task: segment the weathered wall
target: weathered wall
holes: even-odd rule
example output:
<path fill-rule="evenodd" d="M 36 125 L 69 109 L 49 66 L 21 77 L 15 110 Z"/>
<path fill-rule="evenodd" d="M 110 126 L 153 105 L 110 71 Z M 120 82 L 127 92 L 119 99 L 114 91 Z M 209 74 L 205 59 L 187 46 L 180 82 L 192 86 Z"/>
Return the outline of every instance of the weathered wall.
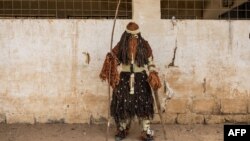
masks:
<path fill-rule="evenodd" d="M 15 123 L 19 122 L 30 123 L 38 122 L 43 123 L 51 122 L 84 123 L 102 121 L 107 117 L 107 98 L 108 92 L 107 83 L 100 81 L 98 77 L 105 56 L 109 49 L 112 20 L 17 20 L 0 20 L 0 117 L 0 122 Z M 250 122 L 250 46 L 249 34 L 250 30 L 250 21 L 220 21 L 186 20 L 180 21 L 160 20 L 159 1 L 148 0 L 142 1 L 134 0 L 134 19 L 140 26 L 143 35 L 149 42 L 153 48 L 156 64 L 163 83 L 164 79 L 173 90 L 175 94 L 173 98 L 165 104 L 166 110 L 164 117 L 166 123 L 178 123 L 182 124 L 197 123 L 246 122 Z M 117 43 L 126 25 L 131 20 L 118 20 L 115 31 L 114 44 Z M 84 52 L 88 52 L 90 56 L 90 64 L 86 63 Z M 176 47 L 174 66 L 167 67 L 172 61 Z M 162 88 L 159 93 L 164 93 Z"/>

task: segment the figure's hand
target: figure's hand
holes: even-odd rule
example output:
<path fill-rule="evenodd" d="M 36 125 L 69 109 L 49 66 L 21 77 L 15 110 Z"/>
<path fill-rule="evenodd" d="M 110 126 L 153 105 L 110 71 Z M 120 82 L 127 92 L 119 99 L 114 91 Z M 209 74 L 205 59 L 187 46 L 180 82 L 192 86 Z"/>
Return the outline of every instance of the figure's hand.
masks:
<path fill-rule="evenodd" d="M 155 71 L 151 71 L 149 74 L 148 81 L 153 90 L 156 91 L 162 86 L 157 72 Z"/>

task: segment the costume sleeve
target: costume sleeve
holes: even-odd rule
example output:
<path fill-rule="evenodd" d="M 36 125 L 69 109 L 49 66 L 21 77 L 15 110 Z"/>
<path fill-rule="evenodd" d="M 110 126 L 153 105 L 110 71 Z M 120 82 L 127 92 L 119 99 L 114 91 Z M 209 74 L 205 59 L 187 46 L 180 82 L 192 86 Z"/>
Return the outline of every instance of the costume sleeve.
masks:
<path fill-rule="evenodd" d="M 148 42 L 146 40 L 144 44 L 144 45 L 147 49 L 148 65 L 147 63 L 149 72 L 154 71 L 155 71 L 155 65 L 153 59 L 153 55 L 152 50 Z"/>
<path fill-rule="evenodd" d="M 118 50 L 118 45 L 113 48 L 111 54 L 110 52 L 108 53 L 107 54 L 104 62 L 103 65 L 101 72 L 99 76 L 101 79 L 102 80 L 108 80 L 109 83 L 112 88 L 115 88 L 116 84 L 117 86 L 119 82 L 119 73 L 117 67 L 119 62 L 117 58 Z M 110 81 L 109 79 L 110 77 Z"/>
<path fill-rule="evenodd" d="M 147 41 L 146 41 L 144 45 L 147 49 L 148 65 L 149 74 L 148 81 L 153 90 L 157 90 L 162 86 L 158 75 L 158 72 L 156 72 L 155 65 L 153 59 L 153 55 L 152 50 L 150 46 Z"/>

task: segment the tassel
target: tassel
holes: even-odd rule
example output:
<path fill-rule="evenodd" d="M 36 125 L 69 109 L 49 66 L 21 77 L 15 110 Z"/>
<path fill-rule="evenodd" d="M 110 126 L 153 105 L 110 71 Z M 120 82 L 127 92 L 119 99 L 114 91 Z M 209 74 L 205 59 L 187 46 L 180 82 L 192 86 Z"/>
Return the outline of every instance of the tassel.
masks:
<path fill-rule="evenodd" d="M 132 57 L 131 66 L 132 64 L 131 70 L 132 74 L 130 76 L 130 93 L 131 95 L 134 94 L 134 88 L 135 78 L 133 64 L 134 66 L 134 58 L 132 53 Z"/>
<path fill-rule="evenodd" d="M 130 93 L 131 95 L 134 94 L 134 86 L 135 78 L 134 80 L 135 77 L 133 72 L 130 76 Z"/>

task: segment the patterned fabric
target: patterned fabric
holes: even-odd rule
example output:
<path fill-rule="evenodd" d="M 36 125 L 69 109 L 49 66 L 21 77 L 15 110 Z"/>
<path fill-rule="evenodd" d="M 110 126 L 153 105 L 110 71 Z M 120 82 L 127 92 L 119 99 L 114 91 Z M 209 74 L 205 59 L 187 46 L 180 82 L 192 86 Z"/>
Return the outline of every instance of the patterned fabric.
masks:
<path fill-rule="evenodd" d="M 101 72 L 99 75 L 99 76 L 103 81 L 108 80 L 109 83 L 112 88 L 114 88 L 119 82 L 119 74 L 117 69 L 118 61 L 116 57 L 116 56 L 111 53 L 108 53 L 106 56 L 106 58 L 103 65 Z M 110 78 L 109 76 L 110 73 Z"/>
<path fill-rule="evenodd" d="M 135 93 L 133 94 L 129 94 L 130 90 L 129 81 L 131 73 L 129 72 L 121 72 L 120 75 L 120 79 L 119 84 L 114 88 L 113 93 L 111 104 L 111 115 L 115 120 L 118 125 L 120 121 L 121 121 L 134 118 L 136 116 L 141 119 L 152 119 L 154 114 L 154 110 L 153 105 L 154 100 L 152 94 L 150 86 L 147 80 L 148 79 L 147 75 L 145 71 L 141 72 L 135 73 L 135 84 L 134 89 L 135 87 Z"/>

